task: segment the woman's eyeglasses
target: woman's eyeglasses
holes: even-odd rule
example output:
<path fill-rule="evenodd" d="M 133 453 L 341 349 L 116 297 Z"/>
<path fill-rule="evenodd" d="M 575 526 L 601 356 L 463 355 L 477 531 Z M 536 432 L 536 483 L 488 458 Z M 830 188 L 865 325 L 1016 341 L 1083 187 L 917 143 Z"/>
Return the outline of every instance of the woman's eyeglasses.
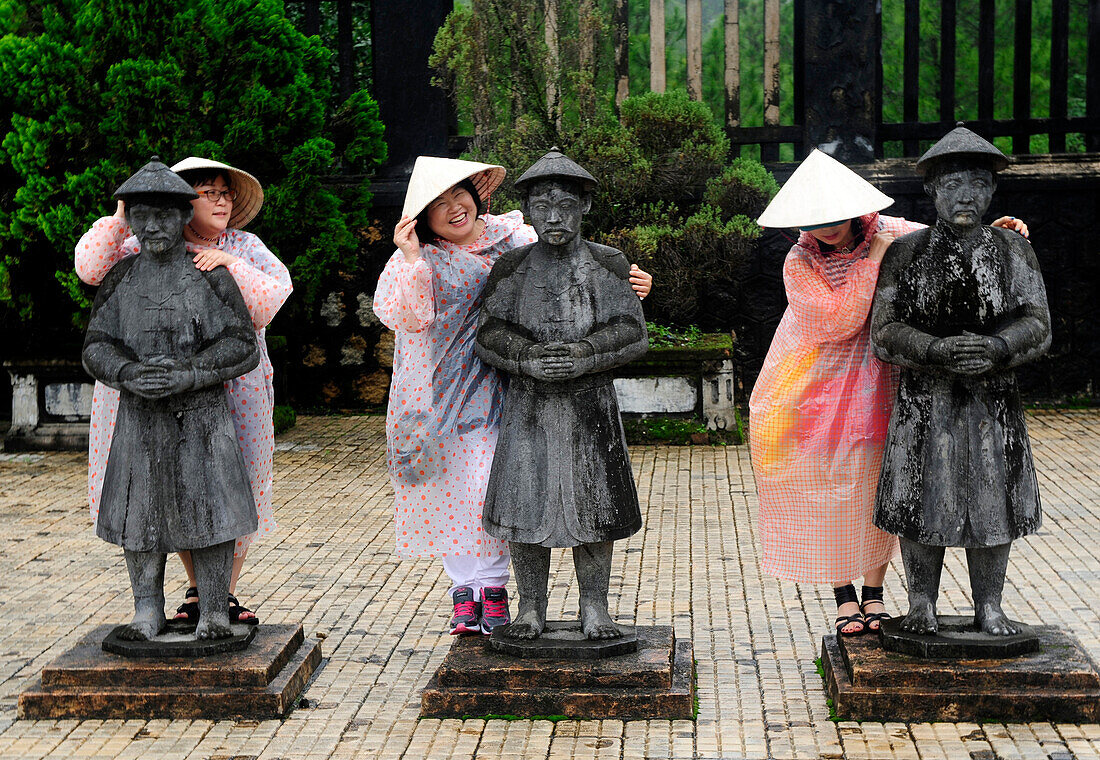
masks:
<path fill-rule="evenodd" d="M 195 191 L 207 199 L 210 203 L 217 203 L 219 199 L 223 198 L 230 202 L 234 201 L 237 196 L 237 191 L 232 189 L 225 190 L 210 189 L 206 190 L 201 190 Z"/>

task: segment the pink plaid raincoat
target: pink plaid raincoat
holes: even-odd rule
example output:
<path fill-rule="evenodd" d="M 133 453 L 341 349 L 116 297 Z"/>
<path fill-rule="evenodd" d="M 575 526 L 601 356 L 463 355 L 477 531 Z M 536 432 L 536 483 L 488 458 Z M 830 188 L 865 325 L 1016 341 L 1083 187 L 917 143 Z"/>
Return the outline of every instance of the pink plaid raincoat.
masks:
<path fill-rule="evenodd" d="M 851 252 L 822 253 L 814 236 L 804 231 L 789 253 L 784 264 L 784 281 L 789 305 L 777 330 L 750 399 L 750 446 L 759 502 L 758 530 L 763 550 L 762 569 L 775 576 L 799 582 L 846 583 L 889 561 L 897 551 L 897 539 L 873 526 L 872 518 L 885 438 L 897 388 L 897 369 L 875 358 L 869 342 L 869 315 L 880 264 L 866 259 L 873 231 L 888 231 L 897 237 L 925 226 L 875 213 L 862 217 L 863 241 Z"/>
<path fill-rule="evenodd" d="M 274 398 L 273 371 L 266 345 L 265 330 L 292 291 L 290 275 L 285 265 L 253 234 L 228 228 L 213 246 L 239 258 L 227 269 L 240 289 L 254 325 L 261 354 L 261 362 L 256 369 L 225 384 L 229 397 L 230 409 L 243 455 L 257 509 L 258 529 L 256 533 L 238 538 L 235 544 L 235 556 L 243 555 L 253 540 L 274 530 L 276 526 L 272 498 L 274 439 L 272 415 Z M 123 258 L 138 253 L 140 246 L 123 219 L 110 216 L 97 220 L 75 248 L 75 267 L 80 280 L 97 286 L 114 264 Z M 119 403 L 119 391 L 97 382 L 94 389 L 90 429 L 88 498 L 93 522 L 98 519 L 99 501 Z"/>

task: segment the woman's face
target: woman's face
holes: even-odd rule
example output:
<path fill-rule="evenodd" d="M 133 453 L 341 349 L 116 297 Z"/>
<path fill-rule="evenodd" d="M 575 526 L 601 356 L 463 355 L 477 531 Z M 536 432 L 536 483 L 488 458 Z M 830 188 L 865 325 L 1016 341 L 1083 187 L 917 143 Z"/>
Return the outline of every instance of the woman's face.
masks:
<path fill-rule="evenodd" d="M 195 213 L 191 223 L 194 227 L 207 236 L 212 237 L 216 234 L 221 234 L 227 228 L 233 208 L 232 192 L 224 176 L 219 174 L 213 181 L 205 181 L 193 187 L 200 197 L 191 201 Z"/>
<path fill-rule="evenodd" d="M 839 247 L 850 241 L 853 235 L 851 229 L 852 225 L 850 220 L 846 220 L 831 226 L 807 230 L 811 235 L 819 241 L 834 247 Z"/>
<path fill-rule="evenodd" d="M 427 209 L 429 226 L 436 235 L 453 243 L 462 244 L 470 242 L 477 237 L 476 225 L 477 211 L 473 196 L 464 188 L 456 185 L 451 187 L 430 203 Z"/>

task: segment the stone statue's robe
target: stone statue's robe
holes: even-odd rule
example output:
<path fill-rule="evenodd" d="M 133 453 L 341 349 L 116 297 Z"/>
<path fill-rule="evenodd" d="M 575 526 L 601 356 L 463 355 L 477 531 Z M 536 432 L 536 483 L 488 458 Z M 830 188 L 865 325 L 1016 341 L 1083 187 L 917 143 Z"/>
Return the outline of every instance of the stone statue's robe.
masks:
<path fill-rule="evenodd" d="M 1013 367 L 1036 359 L 1050 346 L 1050 321 L 1045 289 L 1035 254 L 1027 240 L 1016 233 L 982 226 L 973 238 L 961 239 L 942 221 L 937 226 L 905 235 L 891 244 L 881 268 L 871 321 L 871 341 L 880 359 L 902 366 L 899 390 L 886 443 L 874 519 L 879 528 L 923 545 L 981 547 L 1005 544 L 1037 530 L 1041 522 L 1040 501 L 1024 415 Z M 1003 338 L 1009 349 L 1009 358 L 983 375 L 965 376 L 927 365 L 927 350 L 934 340 L 967 332 Z"/>
<path fill-rule="evenodd" d="M 131 551 L 168 553 L 211 546 L 257 531 L 256 510 L 247 472 L 230 414 L 224 382 L 258 366 L 260 353 L 244 301 L 231 275 L 222 267 L 200 273 L 187 255 L 162 264 L 148 254 L 124 259 L 111 269 L 97 293 L 83 351 L 84 366 L 95 378 L 121 390 L 116 426 L 107 462 L 97 528 L 98 536 Z M 161 355 L 191 362 L 195 381 L 192 389 L 160 399 L 144 399 L 120 387 L 119 374 L 126 365 Z"/>
<path fill-rule="evenodd" d="M 486 287 L 477 340 L 477 351 L 484 361 L 509 373 L 500 435 L 489 479 L 483 515 L 484 530 L 503 540 L 555 548 L 622 539 L 641 529 L 641 516 L 610 370 L 645 354 L 649 344 L 640 302 L 628 281 L 629 264 L 622 252 L 586 241 L 563 262 L 550 247 L 537 242 L 505 253 L 494 267 Z M 519 359 L 524 349 L 535 343 L 569 343 L 585 341 L 594 349 L 594 367 L 589 373 L 572 380 L 542 382 L 521 373 Z"/>

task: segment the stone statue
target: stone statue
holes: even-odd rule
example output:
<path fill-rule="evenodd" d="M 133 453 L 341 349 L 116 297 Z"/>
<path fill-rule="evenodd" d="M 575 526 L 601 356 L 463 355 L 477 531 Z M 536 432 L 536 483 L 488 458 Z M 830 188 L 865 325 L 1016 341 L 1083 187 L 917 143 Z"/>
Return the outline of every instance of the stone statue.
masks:
<path fill-rule="evenodd" d="M 545 629 L 550 548 L 572 547 L 580 592 L 580 620 L 588 639 L 613 639 L 623 635 L 610 618 L 607 602 L 613 542 L 641 529 L 641 516 L 610 370 L 645 354 L 649 343 L 640 302 L 628 283 L 628 262 L 622 252 L 580 238 L 581 219 L 590 207 L 595 177 L 554 149 L 537 162 L 514 183 L 522 196 L 523 212 L 538 233 L 538 242 L 506 252 L 493 267 L 483 296 L 476 349 L 482 360 L 509 373 L 500 436 L 491 470 L 483 514 L 485 531 L 509 542 L 519 595 L 519 613 L 504 634 L 518 639 L 537 639 Z"/>
<path fill-rule="evenodd" d="M 872 312 L 871 341 L 879 359 L 902 366 L 900 387 L 887 438 L 873 522 L 882 529 L 899 536 L 908 585 L 909 611 L 900 624 L 903 632 L 937 634 L 936 607 L 945 546 L 965 547 L 975 608 L 975 628 L 988 634 L 1007 636 L 1019 632 L 1001 610 L 1001 595 L 1012 540 L 1037 531 L 1041 522 L 1040 498 L 1014 368 L 1041 356 L 1051 344 L 1050 320 L 1043 281 L 1032 245 L 1020 234 L 980 224 L 997 185 L 995 176 L 1009 160 L 991 144 L 961 125 L 939 141 L 916 163 L 937 211 L 936 226 L 902 236 L 890 246 L 881 268 Z"/>
<path fill-rule="evenodd" d="M 90 375 L 121 392 L 102 493 L 97 529 L 99 537 L 123 547 L 135 602 L 136 617 L 118 634 L 121 639 L 138 641 L 153 638 L 165 629 L 163 584 L 166 554 L 190 549 L 198 582 L 200 613 L 195 635 L 202 640 L 232 636 L 227 603 L 234 539 L 257 530 L 256 512 L 247 473 L 230 414 L 223 382 L 256 368 L 260 356 L 250 319 L 238 287 L 224 266 L 205 273 L 196 269 L 185 247 L 182 230 L 193 214 L 190 200 L 198 196 L 184 180 L 154 158 L 116 190 L 115 197 L 126 202 L 126 217 L 141 246 L 141 253 L 115 264 L 101 285 L 95 300 L 83 350 L 83 364 Z"/>

